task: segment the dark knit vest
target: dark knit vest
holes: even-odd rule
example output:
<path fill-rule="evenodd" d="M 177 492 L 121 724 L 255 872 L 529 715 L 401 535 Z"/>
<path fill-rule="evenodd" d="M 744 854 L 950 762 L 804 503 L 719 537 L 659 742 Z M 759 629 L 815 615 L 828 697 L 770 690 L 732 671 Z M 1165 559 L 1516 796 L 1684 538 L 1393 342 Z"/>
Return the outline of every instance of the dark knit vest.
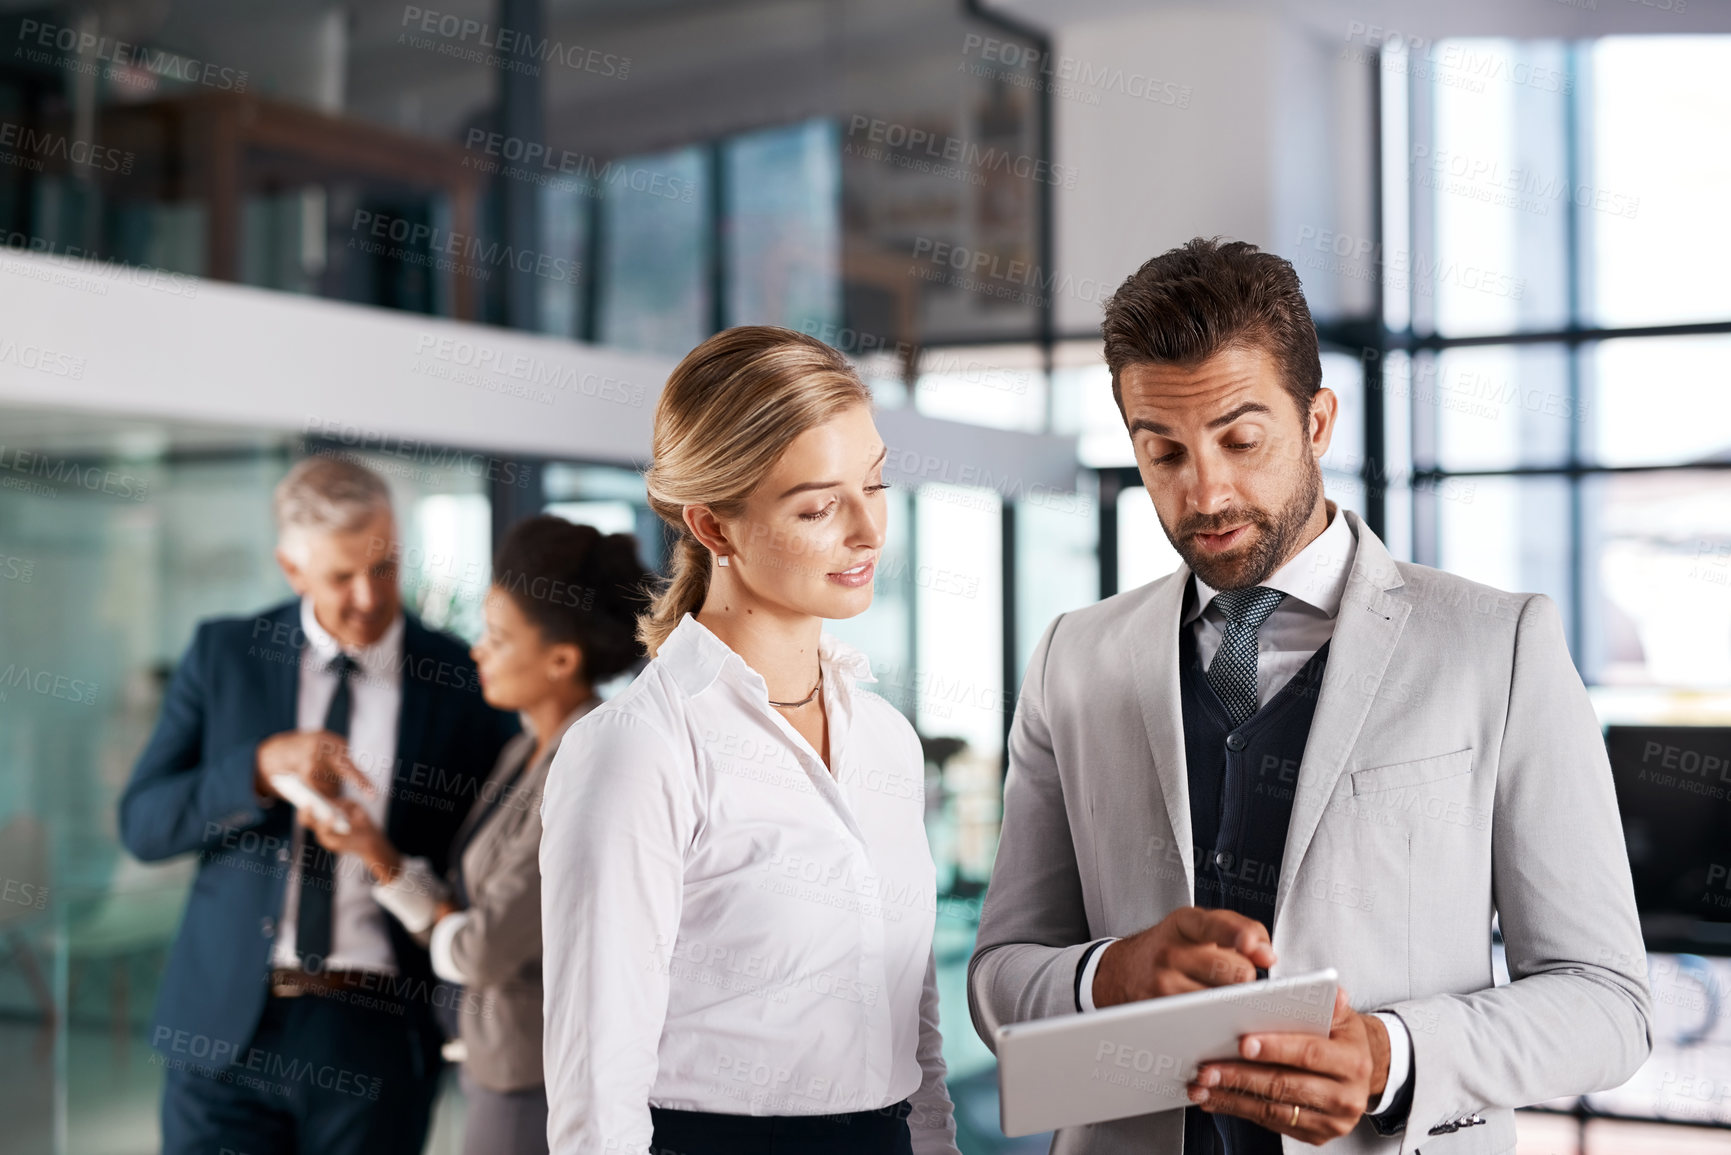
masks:
<path fill-rule="evenodd" d="M 1326 642 L 1256 713 L 1235 728 L 1200 664 L 1192 627 L 1180 629 L 1180 679 L 1193 851 L 1196 906 L 1229 909 L 1262 922 L 1272 934 L 1276 895 L 1300 763 L 1304 753 L 1327 658 Z M 1280 1137 L 1276 1133 L 1233 1116 L 1211 1116 L 1194 1107 L 1186 1115 L 1185 1155 L 1281 1155 Z"/>

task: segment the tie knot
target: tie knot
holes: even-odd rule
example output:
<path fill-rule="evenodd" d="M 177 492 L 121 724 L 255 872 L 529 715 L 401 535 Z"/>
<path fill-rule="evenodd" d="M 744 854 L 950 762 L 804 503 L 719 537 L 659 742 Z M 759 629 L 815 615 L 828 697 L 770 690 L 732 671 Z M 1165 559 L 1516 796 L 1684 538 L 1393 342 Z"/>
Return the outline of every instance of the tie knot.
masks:
<path fill-rule="evenodd" d="M 1230 623 L 1243 626 L 1253 631 L 1258 630 L 1260 626 L 1286 596 L 1284 592 L 1263 586 L 1254 586 L 1246 588 L 1220 591 L 1213 599 Z"/>
<path fill-rule="evenodd" d="M 327 670 L 335 675 L 340 682 L 346 680 L 353 672 L 359 668 L 358 663 L 346 653 L 340 651 L 327 665 Z"/>

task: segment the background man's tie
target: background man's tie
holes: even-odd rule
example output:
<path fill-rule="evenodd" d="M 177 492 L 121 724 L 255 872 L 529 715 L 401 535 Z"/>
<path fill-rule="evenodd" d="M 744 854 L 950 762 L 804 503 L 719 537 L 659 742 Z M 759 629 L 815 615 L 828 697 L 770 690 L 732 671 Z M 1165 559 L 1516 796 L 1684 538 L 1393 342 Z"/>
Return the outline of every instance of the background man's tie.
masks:
<path fill-rule="evenodd" d="M 323 970 L 332 946 L 335 855 L 327 851 L 304 831 L 300 857 L 300 881 L 296 927 L 296 949 L 304 969 Z M 337 685 L 326 714 L 323 729 L 346 739 L 349 731 L 352 700 L 350 676 L 358 664 L 347 655 L 340 652 L 327 668 L 337 676 Z"/>
<path fill-rule="evenodd" d="M 1234 728 L 1257 712 L 1257 690 L 1258 630 L 1286 595 L 1282 592 L 1261 585 L 1242 589 L 1219 591 L 1212 601 L 1221 608 L 1227 620 L 1220 645 L 1206 673 L 1209 683 L 1226 707 Z"/>

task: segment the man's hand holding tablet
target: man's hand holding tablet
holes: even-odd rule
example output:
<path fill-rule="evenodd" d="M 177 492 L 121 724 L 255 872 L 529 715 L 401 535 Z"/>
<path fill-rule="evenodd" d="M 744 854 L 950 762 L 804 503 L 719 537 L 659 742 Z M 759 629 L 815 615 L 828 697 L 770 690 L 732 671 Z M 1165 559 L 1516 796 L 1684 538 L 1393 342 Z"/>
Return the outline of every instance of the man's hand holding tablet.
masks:
<path fill-rule="evenodd" d="M 1327 1039 L 1305 1034 L 1267 1033 L 1246 1035 L 1239 1041 L 1244 1062 L 1212 1062 L 1204 1065 L 1190 1086 L 1190 1098 L 1206 1111 L 1235 1115 L 1308 1143 L 1319 1144 L 1349 1133 L 1383 1093 L 1389 1069 L 1389 1042 L 1386 1027 L 1377 1017 L 1352 1011 L 1344 989 L 1337 991 L 1332 1023 Z"/>
<path fill-rule="evenodd" d="M 1348 1133 L 1382 1094 L 1390 1067 L 1387 1028 L 1374 1016 L 1354 1012 L 1343 990 L 1337 994 L 1334 1017 L 1326 1040 L 1310 1034 L 1268 1033 L 1244 1036 L 1240 1041 L 1241 1062 L 1206 1063 L 1190 1086 L 1190 1099 L 1207 1111 L 1235 1115 L 1315 1145 Z M 1187 907 L 1175 911 L 1153 927 L 1104 947 L 1090 991 L 1096 1008 L 1255 980 L 1277 962 L 1267 930 L 1261 923 L 1233 911 Z"/>

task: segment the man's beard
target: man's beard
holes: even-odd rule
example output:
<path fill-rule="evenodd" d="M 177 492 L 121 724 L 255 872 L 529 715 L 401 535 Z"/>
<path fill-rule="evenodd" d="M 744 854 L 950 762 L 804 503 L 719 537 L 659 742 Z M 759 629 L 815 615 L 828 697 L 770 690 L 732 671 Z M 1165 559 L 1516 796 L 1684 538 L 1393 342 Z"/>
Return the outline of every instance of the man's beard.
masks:
<path fill-rule="evenodd" d="M 1197 516 L 1184 521 L 1176 534 L 1161 521 L 1162 529 L 1181 558 L 1202 581 L 1215 590 L 1247 588 L 1261 584 L 1286 561 L 1307 525 L 1321 492 L 1321 471 L 1313 465 L 1305 471 L 1292 499 L 1274 515 L 1260 509 L 1246 507 L 1208 516 Z M 1205 554 L 1193 543 L 1192 535 L 1198 532 L 1219 532 L 1242 522 L 1256 527 L 1248 549 L 1237 557 Z"/>

